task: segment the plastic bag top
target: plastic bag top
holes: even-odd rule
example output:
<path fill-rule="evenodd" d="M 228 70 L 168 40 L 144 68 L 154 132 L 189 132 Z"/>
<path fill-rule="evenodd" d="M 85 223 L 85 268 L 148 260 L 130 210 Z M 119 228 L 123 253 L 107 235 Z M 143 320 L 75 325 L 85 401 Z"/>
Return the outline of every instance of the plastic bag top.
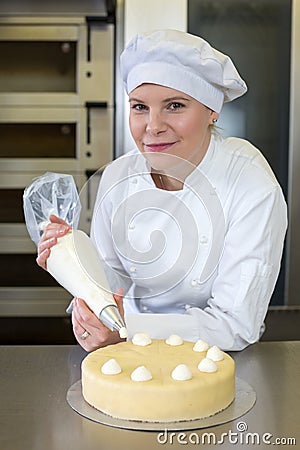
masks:
<path fill-rule="evenodd" d="M 37 245 L 45 227 L 49 222 L 50 215 L 53 214 L 64 220 L 76 230 L 80 217 L 81 205 L 74 179 L 71 175 L 48 172 L 37 178 L 24 190 L 23 199 L 23 204 L 26 226 L 31 238 Z"/>

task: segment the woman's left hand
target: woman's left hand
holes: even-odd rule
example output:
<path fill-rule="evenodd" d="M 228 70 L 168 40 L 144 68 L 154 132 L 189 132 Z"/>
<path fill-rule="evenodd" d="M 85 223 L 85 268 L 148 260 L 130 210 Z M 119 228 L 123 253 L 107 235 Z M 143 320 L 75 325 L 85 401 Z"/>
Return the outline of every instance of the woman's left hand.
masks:
<path fill-rule="evenodd" d="M 121 339 L 117 331 L 112 331 L 106 327 L 90 309 L 82 298 L 74 298 L 73 302 L 72 321 L 74 334 L 78 342 L 86 351 L 90 352 L 99 348 L 102 347 L 124 341 L 124 339 Z M 117 305 L 122 318 L 124 317 L 123 302 L 123 297 L 124 293 L 123 289 L 118 289 L 114 296 Z"/>

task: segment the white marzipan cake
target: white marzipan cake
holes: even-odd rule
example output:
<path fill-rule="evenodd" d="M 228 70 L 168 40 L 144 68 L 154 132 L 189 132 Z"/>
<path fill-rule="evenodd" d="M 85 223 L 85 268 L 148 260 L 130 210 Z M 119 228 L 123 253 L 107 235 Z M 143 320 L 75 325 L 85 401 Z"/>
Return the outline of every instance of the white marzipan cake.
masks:
<path fill-rule="evenodd" d="M 168 422 L 194 420 L 207 417 L 216 414 L 231 404 L 235 397 L 235 363 L 231 357 L 214 346 L 209 348 L 207 344 L 200 340 L 196 343 L 184 341 L 177 335 L 172 335 L 166 340 L 151 340 L 146 334 L 138 333 L 133 337 L 132 341 L 124 342 L 99 349 L 89 354 L 82 362 L 82 391 L 84 399 L 92 406 L 104 413 L 115 418 L 130 420 L 150 422 Z"/>

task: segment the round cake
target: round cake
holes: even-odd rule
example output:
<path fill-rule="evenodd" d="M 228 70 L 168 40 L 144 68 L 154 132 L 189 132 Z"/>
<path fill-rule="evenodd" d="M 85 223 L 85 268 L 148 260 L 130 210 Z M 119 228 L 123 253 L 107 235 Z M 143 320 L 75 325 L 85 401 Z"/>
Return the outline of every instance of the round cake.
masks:
<path fill-rule="evenodd" d="M 120 419 L 150 422 L 168 422 L 192 420 L 206 417 L 216 414 L 231 404 L 235 396 L 235 364 L 231 357 L 214 346 L 209 348 L 207 344 L 202 341 L 195 343 L 182 340 L 179 336 L 173 335 L 167 340 L 153 340 L 142 334 L 134 336 L 132 341 L 124 342 L 99 349 L 89 354 L 82 362 L 82 391 L 84 399 L 92 406 L 104 413 Z"/>

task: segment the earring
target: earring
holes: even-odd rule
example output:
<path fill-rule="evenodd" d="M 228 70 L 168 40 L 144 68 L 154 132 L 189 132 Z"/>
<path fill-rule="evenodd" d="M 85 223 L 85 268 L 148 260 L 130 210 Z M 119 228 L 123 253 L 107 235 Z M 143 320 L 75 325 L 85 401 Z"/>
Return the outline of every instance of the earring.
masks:
<path fill-rule="evenodd" d="M 218 119 L 217 118 L 213 118 L 212 121 L 214 125 L 216 123 Z"/>

